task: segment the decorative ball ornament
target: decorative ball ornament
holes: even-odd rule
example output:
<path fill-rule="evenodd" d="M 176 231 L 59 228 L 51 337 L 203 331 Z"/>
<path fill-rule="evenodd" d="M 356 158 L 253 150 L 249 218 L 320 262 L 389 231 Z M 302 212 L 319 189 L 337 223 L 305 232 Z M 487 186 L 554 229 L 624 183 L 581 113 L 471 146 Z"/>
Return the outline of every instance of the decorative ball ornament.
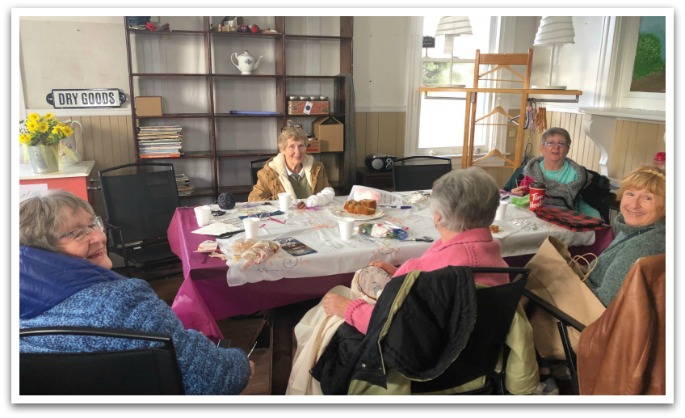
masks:
<path fill-rule="evenodd" d="M 251 25 L 250 29 L 252 33 L 259 33 L 260 31 L 260 27 L 258 25 L 254 24 L 252 25 Z"/>
<path fill-rule="evenodd" d="M 231 193 L 223 192 L 219 195 L 217 202 L 218 206 L 222 209 L 233 209 L 235 206 L 236 202 L 236 198 Z"/>

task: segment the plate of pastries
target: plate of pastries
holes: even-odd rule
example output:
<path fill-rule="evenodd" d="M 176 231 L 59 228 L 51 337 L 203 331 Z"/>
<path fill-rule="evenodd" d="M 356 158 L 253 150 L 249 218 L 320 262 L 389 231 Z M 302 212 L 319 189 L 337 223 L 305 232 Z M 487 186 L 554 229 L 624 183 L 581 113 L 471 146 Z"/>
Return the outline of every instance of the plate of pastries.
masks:
<path fill-rule="evenodd" d="M 332 214 L 337 217 L 348 217 L 360 220 L 370 220 L 382 217 L 385 213 L 382 211 L 377 209 L 377 202 L 373 199 L 364 199 L 360 200 L 348 200 L 344 205 L 342 209 L 333 211 Z"/>

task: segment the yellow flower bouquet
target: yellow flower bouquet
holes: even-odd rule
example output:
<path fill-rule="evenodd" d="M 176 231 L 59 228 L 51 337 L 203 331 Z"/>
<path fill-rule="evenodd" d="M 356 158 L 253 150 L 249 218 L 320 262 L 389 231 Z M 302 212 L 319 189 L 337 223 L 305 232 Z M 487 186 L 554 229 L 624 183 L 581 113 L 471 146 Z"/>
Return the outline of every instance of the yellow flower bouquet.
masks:
<path fill-rule="evenodd" d="M 41 116 L 36 113 L 30 113 L 26 120 L 20 121 L 20 143 L 28 146 L 47 145 L 57 145 L 63 139 L 72 135 L 73 131 L 70 125 L 64 123 L 56 119 L 54 113 L 47 113 Z"/>

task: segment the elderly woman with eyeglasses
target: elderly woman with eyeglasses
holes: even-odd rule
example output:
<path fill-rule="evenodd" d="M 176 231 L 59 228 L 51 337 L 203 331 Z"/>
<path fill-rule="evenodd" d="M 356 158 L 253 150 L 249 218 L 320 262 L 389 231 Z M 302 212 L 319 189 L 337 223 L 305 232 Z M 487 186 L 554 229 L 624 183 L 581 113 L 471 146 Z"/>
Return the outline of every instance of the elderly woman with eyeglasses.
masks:
<path fill-rule="evenodd" d="M 112 271 L 112 262 L 108 256 L 103 223 L 89 204 L 71 193 L 60 190 L 51 190 L 28 198 L 20 202 L 20 249 L 19 254 L 20 328 L 62 326 L 82 326 L 100 328 L 116 328 L 159 333 L 172 336 L 186 394 L 239 394 L 246 386 L 253 373 L 254 366 L 243 350 L 236 348 L 220 348 L 199 332 L 185 329 L 167 303 L 160 299 L 147 282 L 122 276 Z M 123 339 L 96 339 L 84 336 L 33 336 L 20 339 L 20 352 L 84 352 L 135 349 L 157 344 Z"/>
<path fill-rule="evenodd" d="M 322 206 L 332 201 L 335 193 L 329 182 L 324 165 L 306 153 L 307 135 L 300 125 L 292 125 L 290 121 L 281 131 L 278 138 L 279 154 L 268 160 L 263 167 L 257 174 L 257 181 L 248 197 L 249 202 L 255 201 L 278 200 L 278 193 L 289 192 L 293 200 L 297 202 L 297 208 Z"/>
<path fill-rule="evenodd" d="M 582 200 L 579 195 L 580 191 L 591 183 L 593 174 L 589 173 L 585 168 L 567 157 L 571 143 L 570 134 L 564 128 L 553 127 L 543 133 L 540 146 L 541 156 L 530 160 L 523 169 L 524 179 L 520 182 L 519 187 L 513 188 L 511 192 L 517 195 L 526 195 L 529 191 L 529 185 L 534 182 L 544 183 L 546 187 L 546 192 L 543 205 L 563 207 L 597 218 L 601 218 L 600 212 Z"/>

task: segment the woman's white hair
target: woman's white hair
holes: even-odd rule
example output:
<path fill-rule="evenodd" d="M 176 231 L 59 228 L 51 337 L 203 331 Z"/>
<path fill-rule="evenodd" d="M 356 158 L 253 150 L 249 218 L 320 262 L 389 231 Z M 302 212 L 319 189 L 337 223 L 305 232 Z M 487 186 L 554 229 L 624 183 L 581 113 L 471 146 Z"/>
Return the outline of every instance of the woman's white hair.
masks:
<path fill-rule="evenodd" d="M 452 231 L 461 232 L 476 228 L 487 228 L 492 224 L 500 199 L 499 189 L 493 177 L 481 168 L 477 167 L 471 167 L 466 169 L 456 169 L 444 175 L 434 182 L 431 197 L 431 205 L 433 209 L 441 214 L 440 226 Z"/>

